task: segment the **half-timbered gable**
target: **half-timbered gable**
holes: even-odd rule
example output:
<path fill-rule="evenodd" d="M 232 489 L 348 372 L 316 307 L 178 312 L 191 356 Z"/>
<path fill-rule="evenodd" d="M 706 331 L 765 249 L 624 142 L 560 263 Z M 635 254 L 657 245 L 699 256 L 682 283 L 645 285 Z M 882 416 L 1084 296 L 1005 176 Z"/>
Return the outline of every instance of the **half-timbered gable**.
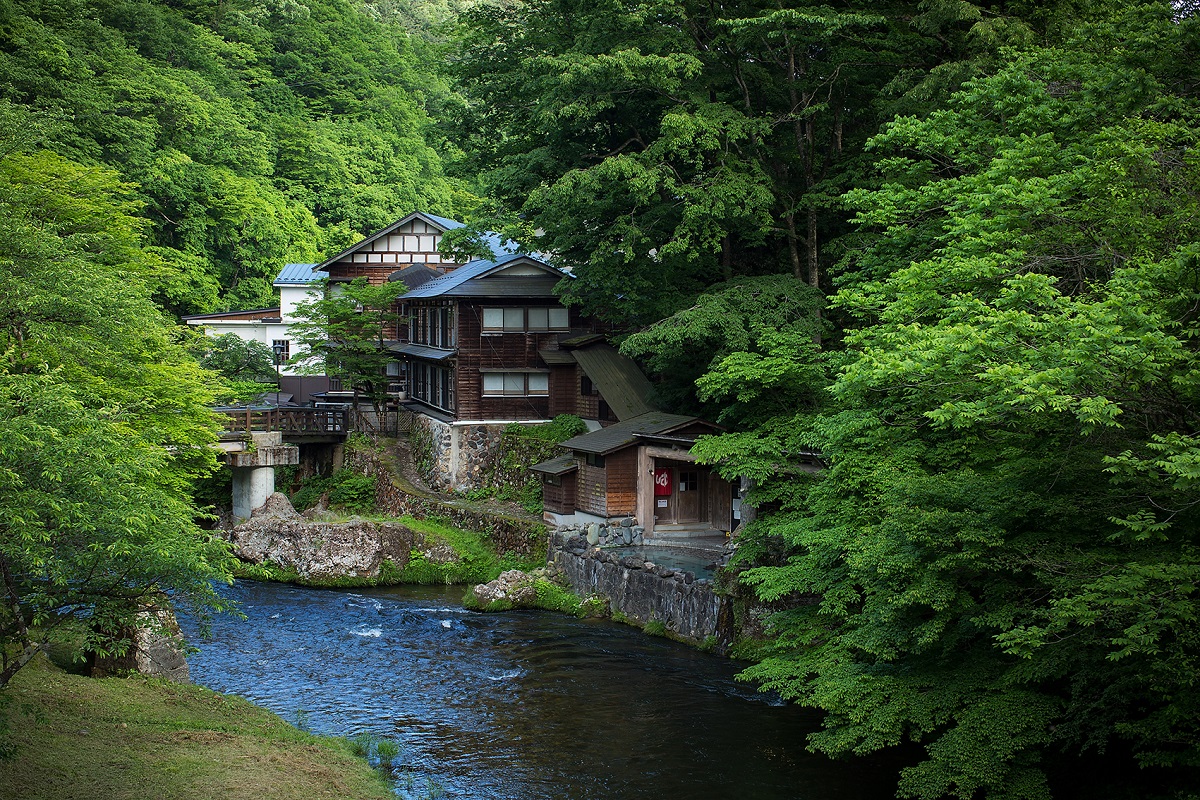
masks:
<path fill-rule="evenodd" d="M 372 285 L 380 285 L 398 271 L 403 271 L 414 265 L 423 265 L 443 273 L 461 266 L 462 262 L 438 252 L 442 237 L 446 231 L 463 227 L 462 223 L 442 217 L 421 212 L 413 212 L 381 230 L 374 233 L 320 264 L 317 268 L 328 272 L 331 283 L 346 282 L 365 276 Z"/>

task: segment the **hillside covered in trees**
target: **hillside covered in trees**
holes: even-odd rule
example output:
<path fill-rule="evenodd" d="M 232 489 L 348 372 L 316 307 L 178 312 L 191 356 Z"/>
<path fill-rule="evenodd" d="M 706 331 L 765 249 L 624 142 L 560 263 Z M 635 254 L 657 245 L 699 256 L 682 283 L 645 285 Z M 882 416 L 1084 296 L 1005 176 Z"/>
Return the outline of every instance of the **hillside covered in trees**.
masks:
<path fill-rule="evenodd" d="M 680 0 L 491 0 L 439 8 L 339 0 L 0 0 L 0 99 L 5 213 L 17 235 L 0 242 L 0 263 L 66 272 L 84 264 L 132 279 L 170 314 L 270 304 L 270 279 L 284 261 L 313 260 L 414 209 L 464 218 L 528 244 L 575 273 L 561 295 L 614 326 L 626 351 L 653 371 L 665 406 L 714 418 L 729 431 L 696 447 L 729 478 L 750 477 L 759 518 L 742 532 L 737 565 L 742 585 L 782 609 L 771 621 L 775 644 L 745 676 L 827 715 L 813 747 L 837 755 L 909 746 L 916 754 L 897 788 L 905 798 L 1046 798 L 1063 789 L 1062 764 L 1113 770 L 1112 796 L 1193 798 L 1200 764 L 1200 366 L 1197 359 L 1200 276 L 1200 19 L 1189 2 L 746 2 L 718 5 Z M 6 407 L 17 408 L 35 380 L 60 381 L 70 359 L 53 325 L 72 304 L 50 277 L 30 304 L 17 283 L 3 299 Z M 71 261 L 28 254 L 49 219 L 61 230 Z M 114 391 L 78 394 L 79 407 L 104 418 L 128 400 Z M 40 312 L 46 347 L 30 349 L 29 309 Z M 152 416 L 135 417 L 151 444 L 164 440 Z M 799 466 L 816 453 L 825 469 L 813 476 Z M 152 350 L 178 356 L 156 337 Z"/>
<path fill-rule="evenodd" d="M 443 160 L 454 153 L 439 136 L 434 120 L 454 96 L 437 74 L 438 47 L 413 16 L 339 0 L 308 2 L 159 2 L 155 0 L 5 0 L 0 5 L 0 98 L 29 113 L 28 146 L 48 149 L 76 163 L 113 168 L 143 208 L 149 252 L 160 262 L 152 280 L 156 298 L 175 314 L 271 306 L 271 281 L 286 261 L 308 261 L 341 248 L 414 208 L 459 216 L 474 200 L 463 182 L 444 177 Z"/>

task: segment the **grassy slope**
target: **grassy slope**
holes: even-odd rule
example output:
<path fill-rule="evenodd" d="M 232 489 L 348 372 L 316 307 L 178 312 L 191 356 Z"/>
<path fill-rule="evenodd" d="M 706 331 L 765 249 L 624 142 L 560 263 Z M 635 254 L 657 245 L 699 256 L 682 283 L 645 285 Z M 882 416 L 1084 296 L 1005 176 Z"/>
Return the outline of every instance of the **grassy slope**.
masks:
<path fill-rule="evenodd" d="M 88 798 L 155 800 L 218 798 L 222 800 L 268 800 L 334 798 L 392 798 L 384 780 L 362 760 L 351 757 L 339 740 L 318 737 L 299 731 L 276 716 L 243 700 L 194 686 L 183 686 L 140 677 L 93 679 L 67 674 L 40 658 L 19 673 L 7 690 L 8 739 L 18 747 L 14 757 L 0 761 L 0 798 L 22 800 Z"/>

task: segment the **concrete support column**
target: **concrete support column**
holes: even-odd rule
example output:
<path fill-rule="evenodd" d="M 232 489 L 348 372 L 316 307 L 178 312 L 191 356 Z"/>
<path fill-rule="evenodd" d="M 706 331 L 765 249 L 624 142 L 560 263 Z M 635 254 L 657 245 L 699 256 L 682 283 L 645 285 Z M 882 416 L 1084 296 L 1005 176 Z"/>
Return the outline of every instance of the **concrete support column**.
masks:
<path fill-rule="evenodd" d="M 226 452 L 226 458 L 233 472 L 232 502 L 234 519 L 239 522 L 250 518 L 252 511 L 264 504 L 275 489 L 275 466 L 299 464 L 299 450 L 298 446 L 283 444 L 281 432 L 266 433 L 253 433 L 248 448 L 238 451 Z"/>
<path fill-rule="evenodd" d="M 275 490 L 275 469 L 272 465 L 265 467 L 233 467 L 232 496 L 232 512 L 235 519 L 240 522 L 249 519 L 253 510 L 263 505 Z"/>

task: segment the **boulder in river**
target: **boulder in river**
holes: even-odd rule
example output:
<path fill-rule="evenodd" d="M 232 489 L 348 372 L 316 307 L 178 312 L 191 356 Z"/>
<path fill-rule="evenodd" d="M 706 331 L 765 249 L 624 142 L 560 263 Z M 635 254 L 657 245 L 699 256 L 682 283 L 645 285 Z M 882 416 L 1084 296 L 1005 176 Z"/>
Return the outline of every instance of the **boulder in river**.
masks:
<path fill-rule="evenodd" d="M 304 581 L 322 582 L 348 577 L 377 578 L 385 561 L 390 561 L 398 570 L 406 567 L 412 550 L 426 550 L 424 537 L 402 524 L 391 522 L 380 523 L 355 517 L 341 522 L 332 521 L 323 515 L 307 518 L 297 513 L 284 495 L 275 492 L 260 509 L 253 511 L 251 519 L 233 528 L 228 534 L 235 555 L 247 562 L 258 564 L 268 561 L 281 568 L 294 570 Z M 452 548 L 436 544 L 424 555 L 433 563 L 445 563 L 457 557 Z"/>

